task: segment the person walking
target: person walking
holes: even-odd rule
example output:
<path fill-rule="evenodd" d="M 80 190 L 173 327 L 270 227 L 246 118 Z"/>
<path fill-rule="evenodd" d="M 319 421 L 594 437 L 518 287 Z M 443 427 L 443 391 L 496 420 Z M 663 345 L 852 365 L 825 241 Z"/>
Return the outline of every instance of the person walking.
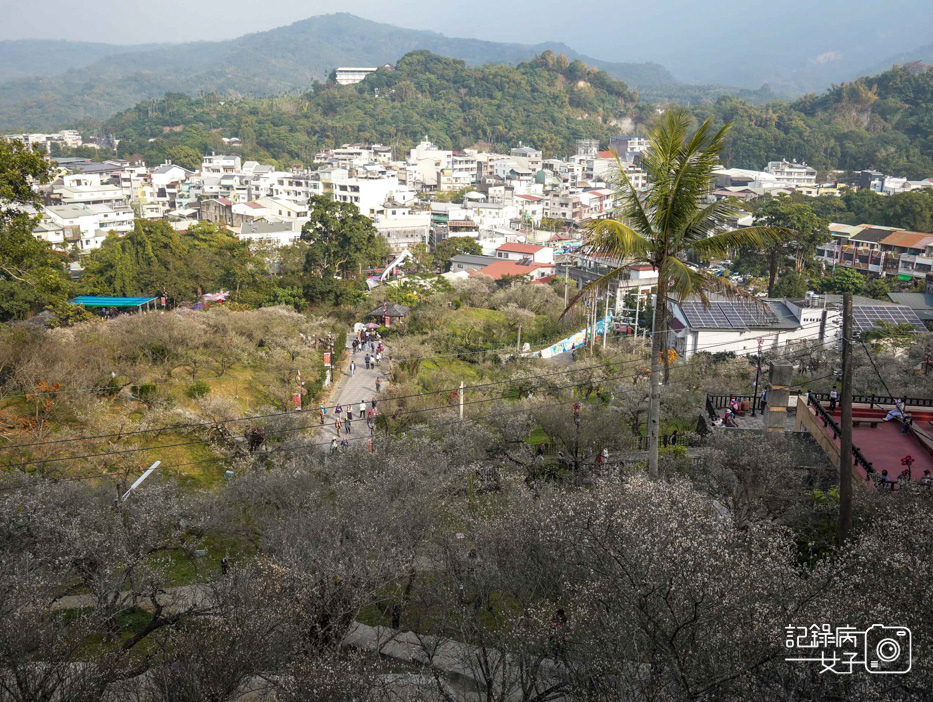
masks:
<path fill-rule="evenodd" d="M 371 407 L 373 412 L 375 413 L 377 409 L 377 399 L 374 397 L 371 401 Z"/>
<path fill-rule="evenodd" d="M 380 377 L 377 377 L 375 383 L 376 392 L 379 393 L 381 389 L 381 387 L 382 381 Z"/>
<path fill-rule="evenodd" d="M 350 367 L 350 376 L 354 378 L 356 367 L 355 361 L 351 361 Z"/>
<path fill-rule="evenodd" d="M 370 369 L 371 357 L 369 353 L 367 353 L 364 358 L 365 363 L 366 365 L 366 369 L 369 370 Z"/>
<path fill-rule="evenodd" d="M 320 425 L 323 425 L 325 421 L 326 409 L 324 406 L 319 404 L 319 413 Z"/>
<path fill-rule="evenodd" d="M 830 408 L 829 409 L 830 412 L 834 411 L 836 407 L 838 399 L 838 393 L 836 385 L 833 385 L 829 395 Z"/>
<path fill-rule="evenodd" d="M 344 426 L 345 434 L 349 435 L 352 431 L 351 418 L 348 414 L 344 421 Z"/>
<path fill-rule="evenodd" d="M 366 404 L 364 400 L 361 400 L 359 404 L 358 411 L 359 409 L 359 418 L 361 419 L 365 417 L 366 411 Z"/>
<path fill-rule="evenodd" d="M 378 364 L 382 359 L 382 353 L 377 351 L 375 356 L 376 364 Z"/>
<path fill-rule="evenodd" d="M 331 443 L 331 452 L 333 452 L 337 450 L 338 446 L 338 439 L 335 437 L 333 437 Z"/>
<path fill-rule="evenodd" d="M 336 415 L 334 424 L 336 435 L 339 437 L 341 433 L 341 420 L 339 415 Z"/>
<path fill-rule="evenodd" d="M 358 352 L 359 343 L 355 338 L 352 342 L 352 352 L 354 355 Z"/>

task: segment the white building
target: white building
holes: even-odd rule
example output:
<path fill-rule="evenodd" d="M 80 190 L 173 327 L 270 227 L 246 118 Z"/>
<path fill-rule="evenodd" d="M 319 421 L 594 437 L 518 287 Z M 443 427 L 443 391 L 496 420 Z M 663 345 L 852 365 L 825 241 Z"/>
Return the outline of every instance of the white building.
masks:
<path fill-rule="evenodd" d="M 835 306 L 810 306 L 809 301 L 783 299 L 766 301 L 763 307 L 755 302 L 711 300 L 709 308 L 705 308 L 699 301 L 671 302 L 672 321 L 671 330 L 671 346 L 680 356 L 688 358 L 698 352 L 748 354 L 757 353 L 758 339 L 763 339 L 763 350 L 773 352 L 783 352 L 802 342 L 809 341 L 828 344 L 841 336 L 842 312 Z"/>
<path fill-rule="evenodd" d="M 383 178 L 364 179 L 354 178 L 341 179 L 333 181 L 333 188 L 332 197 L 335 201 L 352 203 L 356 205 L 360 212 L 368 217 L 372 217 L 383 212 L 385 201 L 399 188 L 398 177 L 394 173 Z"/>
<path fill-rule="evenodd" d="M 404 249 L 408 249 L 416 244 L 429 242 L 431 219 L 430 214 L 397 214 L 393 216 L 377 216 L 374 221 L 374 225 L 379 234 L 385 237 L 393 253 L 398 253 Z"/>
<path fill-rule="evenodd" d="M 213 153 L 211 155 L 203 157 L 201 171 L 201 176 L 221 176 L 225 174 L 233 174 L 241 171 L 241 160 L 239 156 L 218 155 Z"/>
<path fill-rule="evenodd" d="M 770 161 L 764 171 L 773 176 L 781 185 L 789 185 L 793 186 L 804 185 L 815 185 L 816 181 L 817 173 L 816 169 L 806 165 L 806 163 L 788 162 L 782 159 L 782 161 Z"/>
<path fill-rule="evenodd" d="M 376 72 L 379 67 L 338 67 L 335 72 L 336 76 L 336 82 L 340 85 L 352 85 L 363 81 L 367 76 Z"/>
<path fill-rule="evenodd" d="M 520 243 L 506 243 L 499 246 L 495 249 L 495 256 L 499 260 L 519 261 L 530 258 L 533 263 L 542 264 L 554 264 L 554 252 L 553 248 L 542 246 L 532 245 Z"/>
<path fill-rule="evenodd" d="M 295 228 L 290 222 L 244 222 L 241 226 L 237 237 L 252 244 L 269 245 L 277 247 L 290 245 L 298 241 L 301 233 L 300 228 Z"/>
<path fill-rule="evenodd" d="M 542 155 L 541 151 L 528 146 L 524 146 L 520 143 L 519 147 L 511 149 L 510 155 L 510 159 L 516 163 L 518 167 L 535 173 L 541 169 L 543 164 Z"/>

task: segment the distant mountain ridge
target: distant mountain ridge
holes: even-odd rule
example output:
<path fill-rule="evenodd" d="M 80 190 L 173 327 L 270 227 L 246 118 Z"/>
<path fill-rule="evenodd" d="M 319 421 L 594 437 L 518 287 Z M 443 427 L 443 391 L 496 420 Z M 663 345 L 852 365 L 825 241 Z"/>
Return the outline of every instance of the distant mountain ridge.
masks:
<path fill-rule="evenodd" d="M 8 65 L 0 70 L 0 130 L 49 129 L 86 120 L 102 120 L 141 101 L 172 92 L 264 95 L 306 90 L 315 81 L 324 80 L 329 71 L 340 65 L 379 65 L 393 62 L 412 50 L 424 49 L 475 65 L 486 63 L 516 64 L 549 49 L 601 69 L 635 88 L 656 88 L 679 84 L 665 68 L 655 63 L 615 63 L 587 57 L 558 42 L 528 45 L 446 37 L 434 32 L 406 29 L 362 19 L 346 13 L 316 16 L 284 27 L 219 42 L 193 42 L 175 45 L 118 46 L 64 42 L 0 42 L 0 58 Z M 31 77 L 22 76 L 31 64 L 35 69 Z M 68 69 L 53 73 L 55 64 Z"/>

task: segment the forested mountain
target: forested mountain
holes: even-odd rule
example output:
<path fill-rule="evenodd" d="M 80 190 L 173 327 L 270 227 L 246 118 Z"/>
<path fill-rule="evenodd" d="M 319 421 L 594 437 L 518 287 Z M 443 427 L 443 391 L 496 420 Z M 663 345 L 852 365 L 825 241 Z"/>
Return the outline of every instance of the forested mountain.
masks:
<path fill-rule="evenodd" d="M 7 77 L 21 75 L 33 61 L 37 77 L 0 83 L 0 130 L 45 129 L 86 120 L 101 120 L 144 100 L 163 96 L 166 92 L 183 92 L 192 96 L 207 91 L 226 97 L 258 96 L 305 91 L 340 65 L 376 66 L 397 61 L 402 55 L 415 50 L 428 50 L 441 55 L 463 59 L 469 66 L 490 63 L 514 64 L 530 59 L 548 49 L 582 60 L 636 87 L 676 86 L 676 80 L 661 66 L 649 63 L 613 63 L 582 56 L 563 44 L 526 45 L 454 38 L 431 32 L 405 29 L 341 13 L 310 18 L 288 26 L 220 42 L 195 42 L 169 46 L 119 47 L 119 60 L 105 55 L 107 46 L 49 42 L 5 42 L 0 45 L 0 64 L 5 55 L 12 68 Z M 78 66 L 51 76 L 51 64 Z M 102 52 L 100 60 L 88 62 L 94 51 Z M 67 54 L 66 48 L 73 47 L 74 55 Z"/>
<path fill-rule="evenodd" d="M 577 138 L 599 138 L 603 143 L 613 134 L 632 129 L 650 117 L 652 107 L 639 101 L 626 84 L 582 63 L 547 51 L 532 61 L 513 66 L 489 64 L 471 69 L 464 61 L 442 57 L 426 51 L 411 52 L 398 61 L 395 70 L 383 68 L 356 86 L 321 85 L 302 96 L 223 100 L 214 95 L 191 97 L 175 94 L 139 105 L 109 120 L 104 128 L 120 139 L 120 155 L 140 154 L 152 164 L 166 157 L 177 159 L 179 147 L 190 147 L 202 153 L 225 148 L 220 136 L 239 136 L 244 157 L 290 163 L 297 159 L 308 163 L 318 148 L 356 141 L 372 141 L 396 145 L 400 153 L 427 136 L 444 148 L 463 148 L 482 141 L 507 147 L 521 140 L 542 149 L 547 155 L 571 153 Z"/>
<path fill-rule="evenodd" d="M 109 120 L 104 128 L 119 138 L 121 155 L 140 154 L 153 164 L 167 157 L 196 163 L 200 153 L 226 149 L 220 136 L 241 138 L 243 157 L 279 161 L 285 166 L 295 160 L 308 163 L 317 149 L 357 140 L 395 144 L 400 154 L 426 135 L 444 147 L 463 148 L 480 141 L 507 147 L 522 140 L 550 154 L 569 155 L 577 138 L 598 138 L 605 147 L 610 135 L 639 129 L 654 119 L 655 107 L 604 73 L 550 52 L 518 66 L 492 65 L 470 68 L 463 62 L 420 51 L 406 55 L 393 70 L 383 69 L 356 86 L 319 85 L 304 95 L 277 98 L 225 100 L 213 94 L 196 97 L 175 94 L 141 104 Z M 933 177 L 933 70 L 900 67 L 791 102 L 756 106 L 730 95 L 693 109 L 699 119 L 712 115 L 717 123 L 734 122 L 724 159 L 731 166 L 760 169 L 770 160 L 784 158 L 805 161 L 822 171 L 872 168 L 912 178 Z"/>
<path fill-rule="evenodd" d="M 735 167 L 760 168 L 769 160 L 780 157 L 805 161 L 819 169 L 857 170 L 870 168 L 911 178 L 933 177 L 933 68 L 914 67 L 893 67 L 881 74 L 836 86 L 820 95 L 810 95 L 788 104 L 772 103 L 758 108 L 732 97 L 722 97 L 715 105 L 696 108 L 699 116 L 714 115 L 718 122 L 734 121 L 725 158 Z"/>
<path fill-rule="evenodd" d="M 67 70 L 87 66 L 101 59 L 125 53 L 145 51 L 156 49 L 158 45 L 139 45 L 135 46 L 55 40 L 9 40 L 0 42 L 0 83 L 25 78 L 40 76 L 50 76 L 63 73 Z"/>

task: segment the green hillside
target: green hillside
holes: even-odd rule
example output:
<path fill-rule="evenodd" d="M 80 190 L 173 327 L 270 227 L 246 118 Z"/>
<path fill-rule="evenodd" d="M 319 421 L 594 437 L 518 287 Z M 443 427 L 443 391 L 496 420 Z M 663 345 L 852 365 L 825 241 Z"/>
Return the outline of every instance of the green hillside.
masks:
<path fill-rule="evenodd" d="M 519 140 L 536 145 L 549 155 L 569 153 L 578 138 L 598 138 L 605 142 L 611 134 L 619 133 L 619 120 L 642 123 L 649 108 L 624 84 L 605 73 L 549 52 L 519 66 L 489 65 L 471 68 L 464 61 L 442 57 L 426 51 L 414 51 L 399 60 L 395 69 L 382 69 L 356 86 L 319 85 L 314 91 L 299 96 L 226 100 L 210 95 L 193 98 L 175 94 L 139 105 L 109 120 L 104 128 L 121 139 L 120 154 L 142 154 L 148 162 L 157 163 L 181 146 L 190 146 L 202 152 L 223 148 L 218 128 L 223 136 L 239 136 L 244 157 L 280 161 L 287 164 L 297 159 L 308 162 L 318 148 L 354 141 L 372 141 L 396 145 L 402 152 L 427 135 L 442 147 L 463 148 L 480 141 L 504 145 L 516 145 Z"/>
<path fill-rule="evenodd" d="M 34 58 L 42 69 L 34 72 L 41 77 L 0 82 L 0 130 L 42 129 L 71 124 L 83 120 L 101 120 L 142 101 L 163 96 L 167 92 L 183 92 L 193 96 L 205 91 L 232 98 L 304 92 L 339 65 L 376 66 L 394 62 L 410 51 L 423 50 L 463 60 L 473 66 L 491 63 L 517 64 L 550 49 L 583 60 L 636 87 L 674 86 L 677 82 L 661 65 L 646 63 L 612 63 L 586 57 L 561 44 L 527 45 L 452 38 L 437 33 L 405 29 L 341 13 L 310 18 L 288 26 L 220 42 L 199 42 L 157 47 L 120 47 L 119 61 L 107 56 L 91 63 L 78 56 L 42 56 L 54 42 L 25 43 L 9 42 L 0 46 L 0 57 L 9 52 L 11 65 L 27 66 Z M 77 66 L 53 76 L 48 67 L 58 61 L 62 67 Z M 26 56 L 14 55 L 21 44 Z M 22 74 L 11 70 L 11 78 Z"/>
<path fill-rule="evenodd" d="M 696 108 L 698 116 L 714 115 L 718 122 L 731 121 L 735 123 L 725 158 L 735 167 L 760 168 L 769 160 L 780 157 L 805 161 L 821 170 L 833 169 L 854 170 L 869 168 L 917 179 L 933 176 L 933 68 L 913 68 L 895 67 L 883 73 L 837 86 L 821 94 L 810 95 L 788 104 L 772 103 L 758 108 L 732 97 L 721 98 L 715 105 Z"/>
<path fill-rule="evenodd" d="M 317 149 L 360 140 L 393 144 L 401 154 L 425 135 L 447 148 L 465 148 L 479 141 L 506 148 L 521 140 L 539 147 L 547 154 L 572 154 L 576 138 L 597 138 L 605 145 L 611 135 L 640 128 L 653 120 L 655 106 L 606 73 L 549 52 L 518 66 L 488 65 L 472 68 L 460 61 L 417 50 L 398 61 L 397 70 L 382 69 L 357 86 L 319 85 L 303 95 L 232 100 L 211 94 L 197 97 L 175 94 L 141 104 L 108 120 L 104 129 L 121 139 L 121 155 L 142 154 L 148 163 L 185 156 L 177 147 L 188 146 L 202 153 L 226 148 L 220 137 L 240 137 L 243 157 L 290 164 L 296 160 L 309 163 Z M 771 102 L 757 106 L 729 94 L 693 108 L 698 118 L 713 116 L 716 123 L 735 122 L 723 160 L 731 166 L 760 169 L 770 160 L 784 158 L 805 161 L 822 171 L 872 168 L 917 179 L 933 177 L 933 69 L 894 69 L 788 103 Z"/>

